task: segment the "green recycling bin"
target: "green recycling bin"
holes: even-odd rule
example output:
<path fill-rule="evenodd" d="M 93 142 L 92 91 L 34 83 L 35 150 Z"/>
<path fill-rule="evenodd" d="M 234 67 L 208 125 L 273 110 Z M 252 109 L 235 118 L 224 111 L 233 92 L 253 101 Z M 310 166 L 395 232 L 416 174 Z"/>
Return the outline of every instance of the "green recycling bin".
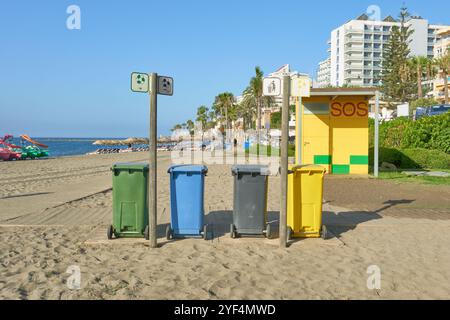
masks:
<path fill-rule="evenodd" d="M 130 163 L 119 163 L 112 166 L 111 170 L 113 174 L 113 223 L 108 228 L 107 233 L 108 239 L 117 238 L 131 238 L 144 237 L 149 240 L 148 219 L 148 174 L 149 168 L 148 164 Z"/>

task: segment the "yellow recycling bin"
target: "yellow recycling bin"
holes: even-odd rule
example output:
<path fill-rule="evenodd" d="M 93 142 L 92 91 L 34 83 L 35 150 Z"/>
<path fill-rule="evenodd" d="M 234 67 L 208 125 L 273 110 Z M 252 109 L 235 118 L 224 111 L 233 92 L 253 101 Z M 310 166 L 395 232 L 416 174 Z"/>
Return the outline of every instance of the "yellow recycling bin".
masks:
<path fill-rule="evenodd" d="M 288 178 L 288 204 L 287 221 L 288 239 L 293 238 L 316 238 L 321 237 L 325 239 L 327 236 L 326 227 L 322 225 L 323 180 L 326 170 L 324 167 L 315 165 L 307 165 L 305 166 L 291 166 Z"/>

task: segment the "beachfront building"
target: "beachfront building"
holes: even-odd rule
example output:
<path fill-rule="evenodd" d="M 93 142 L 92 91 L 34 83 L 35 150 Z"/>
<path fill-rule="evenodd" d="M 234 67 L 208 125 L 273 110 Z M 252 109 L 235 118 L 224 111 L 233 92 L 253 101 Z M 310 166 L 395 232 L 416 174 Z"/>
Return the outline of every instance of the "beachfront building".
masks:
<path fill-rule="evenodd" d="M 442 29 L 437 32 L 437 40 L 435 44 L 434 51 L 434 58 L 439 58 L 449 53 L 450 53 L 450 27 Z M 433 93 L 434 98 L 441 103 L 445 103 L 445 99 L 444 88 L 445 90 L 444 80 L 439 74 L 434 82 Z M 449 75 L 448 80 L 449 84 L 450 82 L 450 77 Z M 448 86 L 450 90 L 450 84 Z"/>
<path fill-rule="evenodd" d="M 364 14 L 356 19 L 349 21 L 331 32 L 331 38 L 329 41 L 329 46 L 330 72 L 329 76 L 331 86 L 362 86 L 367 87 L 381 85 L 382 59 L 383 50 L 390 39 L 391 30 L 395 26 L 400 27 L 400 22 L 390 16 L 387 17 L 383 20 L 371 20 L 368 15 Z M 431 25 L 428 20 L 413 15 L 407 23 L 413 31 L 410 44 L 411 56 L 426 56 L 432 58 L 434 55 L 434 50 L 439 31 L 449 27 L 442 25 Z"/>
<path fill-rule="evenodd" d="M 325 87 L 329 87 L 331 83 L 330 75 L 331 73 L 331 60 L 332 59 L 328 58 L 325 60 L 320 62 L 319 65 L 317 73 L 317 79 L 315 83 L 314 87 L 322 88 Z"/>
<path fill-rule="evenodd" d="M 291 65 L 287 64 L 281 67 L 277 70 L 276 71 L 269 74 L 269 77 L 276 77 L 282 79 L 284 75 L 288 75 L 292 78 L 300 76 L 308 76 L 308 75 L 300 73 L 297 71 L 292 71 L 290 70 L 290 66 Z M 282 105 L 283 97 L 281 96 L 277 97 L 274 97 L 274 101 L 272 109 L 274 109 L 277 111 L 279 111 Z M 292 97 L 291 104 L 295 104 L 295 101 Z M 283 90 L 283 82 L 281 81 L 282 87 L 281 85 L 281 90 Z"/>
<path fill-rule="evenodd" d="M 271 108 L 264 108 L 261 110 L 262 124 L 261 124 L 263 129 L 270 129 L 271 115 L 275 112 L 280 112 L 282 105 L 283 100 L 282 96 L 273 97 L 273 102 Z M 309 76 L 306 74 L 300 73 L 297 71 L 290 71 L 290 65 L 286 64 L 281 67 L 274 72 L 270 73 L 268 77 L 276 77 L 282 79 L 284 75 L 288 75 L 292 78 L 300 76 Z M 295 98 L 291 96 L 290 105 L 295 105 Z M 281 92 L 283 89 L 283 81 L 281 81 Z"/>

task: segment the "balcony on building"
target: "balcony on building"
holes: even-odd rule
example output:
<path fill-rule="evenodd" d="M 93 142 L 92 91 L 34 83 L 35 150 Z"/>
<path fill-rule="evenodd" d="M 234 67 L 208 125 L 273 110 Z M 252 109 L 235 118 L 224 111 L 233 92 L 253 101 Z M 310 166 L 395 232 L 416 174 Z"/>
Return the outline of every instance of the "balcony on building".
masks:
<path fill-rule="evenodd" d="M 346 29 L 344 34 L 347 36 L 350 35 L 362 35 L 364 31 L 361 29 L 347 28 L 349 29 Z"/>
<path fill-rule="evenodd" d="M 359 43 L 363 43 L 363 41 L 364 41 L 362 37 L 348 37 L 346 40 L 346 44 Z"/>
<path fill-rule="evenodd" d="M 344 60 L 347 61 L 361 61 L 363 59 L 363 55 L 362 52 L 355 53 L 349 52 L 348 51 L 345 55 Z"/>
<path fill-rule="evenodd" d="M 363 68 L 363 64 L 361 63 L 346 63 L 344 67 L 344 70 L 362 70 Z"/>

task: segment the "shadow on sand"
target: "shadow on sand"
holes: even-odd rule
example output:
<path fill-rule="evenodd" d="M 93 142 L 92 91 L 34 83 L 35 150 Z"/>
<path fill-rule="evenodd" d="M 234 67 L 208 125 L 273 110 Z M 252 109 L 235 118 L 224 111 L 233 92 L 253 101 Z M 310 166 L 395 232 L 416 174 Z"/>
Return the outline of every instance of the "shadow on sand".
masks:
<path fill-rule="evenodd" d="M 340 238 L 343 234 L 356 228 L 360 224 L 375 220 L 382 219 L 381 213 L 388 209 L 401 204 L 408 204 L 413 202 L 416 200 L 391 200 L 384 202 L 382 207 L 373 211 L 349 211 L 339 212 L 323 211 L 323 222 L 331 232 L 330 236 Z M 230 224 L 233 222 L 232 211 L 213 211 L 206 215 L 205 220 L 211 227 L 213 237 L 229 236 L 230 230 Z M 268 223 L 271 223 L 274 238 L 278 238 L 279 222 L 279 212 L 272 211 L 268 213 Z M 302 237 L 297 239 L 293 239 L 292 242 L 302 241 Z"/>

